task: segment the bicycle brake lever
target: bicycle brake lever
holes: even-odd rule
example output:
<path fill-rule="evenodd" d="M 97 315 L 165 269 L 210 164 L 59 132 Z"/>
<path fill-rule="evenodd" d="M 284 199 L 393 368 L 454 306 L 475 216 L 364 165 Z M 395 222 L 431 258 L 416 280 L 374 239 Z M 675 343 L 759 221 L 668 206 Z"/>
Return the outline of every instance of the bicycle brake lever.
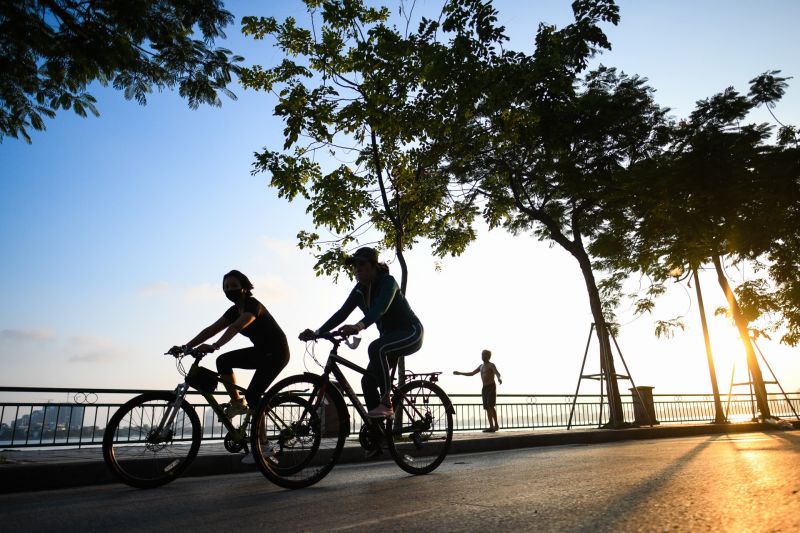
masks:
<path fill-rule="evenodd" d="M 353 336 L 355 337 L 349 337 L 345 340 L 345 344 L 351 349 L 356 349 L 359 345 L 361 341 L 361 338 L 357 336 Z"/>

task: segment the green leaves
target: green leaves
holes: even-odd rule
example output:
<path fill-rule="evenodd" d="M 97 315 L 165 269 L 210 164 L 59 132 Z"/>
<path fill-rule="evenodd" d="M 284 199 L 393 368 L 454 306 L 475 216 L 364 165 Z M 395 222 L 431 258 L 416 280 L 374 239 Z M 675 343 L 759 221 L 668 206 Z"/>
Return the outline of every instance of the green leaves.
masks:
<path fill-rule="evenodd" d="M 633 272 L 645 273 L 653 283 L 632 297 L 637 313 L 651 312 L 677 268 L 699 267 L 711 257 L 727 253 L 734 260 L 763 259 L 771 283 L 742 287 L 743 307 L 763 316 L 780 310 L 791 339 L 800 340 L 800 283 L 792 254 L 798 249 L 800 167 L 796 127 L 781 125 L 777 146 L 768 145 L 773 130 L 767 124 L 745 124 L 747 114 L 762 103 L 771 111 L 784 93 L 787 79 L 770 70 L 752 80 L 748 96 L 729 88 L 700 102 L 688 118 L 676 124 L 656 102 L 646 79 L 601 66 L 587 72 L 588 60 L 611 46 L 602 27 L 619 22 L 619 9 L 611 0 L 579 0 L 573 3 L 574 21 L 560 29 L 543 23 L 537 30 L 533 54 L 504 49 L 507 41 L 491 1 L 453 0 L 445 4 L 440 21 L 422 20 L 414 34 L 393 27 L 387 10 L 369 8 L 360 0 L 306 0 L 314 32 L 292 20 L 244 18 L 244 32 L 258 39 L 269 37 L 283 56 L 273 68 L 254 66 L 241 72 L 244 86 L 277 93 L 276 115 L 284 119 L 285 153 L 257 153 L 253 173 L 268 172 L 283 198 L 305 197 L 316 230 L 299 233 L 300 246 L 316 253 L 318 273 L 335 273 L 346 250 L 369 241 L 394 250 L 402 267 L 402 252 L 424 239 L 431 241 L 435 255 L 460 254 L 475 237 L 473 218 L 481 215 L 491 227 L 502 226 L 515 233 L 529 231 L 564 248 L 578 261 L 589 291 L 595 320 L 609 322 L 622 296 L 623 281 Z M 683 325 L 679 319 L 658 322 L 657 333 L 666 335 Z"/>
<path fill-rule="evenodd" d="M 251 173 L 254 175 L 261 172 L 269 172 L 272 176 L 270 185 L 278 189 L 279 196 L 291 201 L 299 195 L 307 199 L 309 198 L 306 188 L 306 184 L 320 179 L 322 174 L 318 163 L 302 155 L 302 151 L 296 151 L 294 156 L 283 154 L 274 151 L 266 150 L 260 153 L 255 153 L 255 161 Z"/>
<path fill-rule="evenodd" d="M 473 33 L 479 43 L 469 43 L 476 51 L 481 50 L 481 45 L 485 46 L 496 43 L 500 43 L 509 39 L 504 35 L 505 28 L 497 25 L 497 12 L 490 2 L 479 0 L 456 0 L 445 3 L 443 10 L 444 20 L 441 28 L 446 32 L 454 32 L 457 36 L 453 44 L 459 46 L 467 44 L 467 36 Z M 482 49 L 479 55 L 486 55 L 492 48 L 488 47 Z"/>
<path fill-rule="evenodd" d="M 367 176 L 359 175 L 346 165 L 342 165 L 333 171 L 320 177 L 312 184 L 308 212 L 312 214 L 314 224 L 318 227 L 324 226 L 339 234 L 349 233 L 354 230 L 357 222 L 365 216 L 369 216 L 374 210 L 373 201 L 368 191 L 369 180 Z"/>
<path fill-rule="evenodd" d="M 787 81 L 792 77 L 779 77 L 781 70 L 771 70 L 765 72 L 753 79 L 749 81 L 751 86 L 748 96 L 755 105 L 765 105 L 772 109 L 783 96 L 788 85 Z"/>
<path fill-rule="evenodd" d="M 744 119 L 754 106 L 752 101 L 736 92 L 732 87 L 728 87 L 723 92 L 706 99 L 698 101 L 695 109 L 690 115 L 691 124 L 695 129 L 712 128 L 721 128 Z"/>
<path fill-rule="evenodd" d="M 798 342 L 796 309 L 800 307 L 800 294 L 794 291 L 800 284 L 792 253 L 786 253 L 798 239 L 797 207 L 800 203 L 800 160 L 794 144 L 794 128 L 784 127 L 779 133 L 777 146 L 769 144 L 771 129 L 767 124 L 746 124 L 747 115 L 759 105 L 773 106 L 786 89 L 785 79 L 770 71 L 754 79 L 748 96 L 743 96 L 731 87 L 711 97 L 699 101 L 687 120 L 669 125 L 663 138 L 668 141 L 663 151 L 654 151 L 636 163 L 624 185 L 624 197 L 635 198 L 621 216 L 611 219 L 613 233 L 623 237 L 624 246 L 614 246 L 602 238 L 594 250 L 603 257 L 603 263 L 627 270 L 644 272 L 658 280 L 668 279 L 676 265 L 689 265 L 697 268 L 719 256 L 726 256 L 734 263 L 751 265 L 751 277 L 734 289 L 742 319 L 752 324 L 758 323 L 767 329 L 786 328 L 783 342 Z M 653 298 L 637 300 L 637 307 L 650 308 Z"/>
<path fill-rule="evenodd" d="M 177 88 L 193 109 L 203 104 L 220 105 L 219 93 L 236 98 L 227 87 L 243 59 L 224 48 L 211 48 L 215 39 L 224 36 L 222 29 L 232 22 L 232 15 L 223 9 L 219 0 L 150 0 L 135 2 L 124 0 L 94 0 L 90 2 L 14 0 L 0 4 L 0 69 L 0 141 L 6 136 L 21 137 L 30 142 L 29 128 L 45 130 L 44 117 L 53 118 L 59 110 L 73 110 L 80 116 L 99 115 L 94 99 L 84 91 L 93 82 L 110 83 L 126 97 L 144 105 L 148 94 L 155 88 Z M 198 32 L 203 39 L 191 39 Z"/>
<path fill-rule="evenodd" d="M 681 318 L 672 318 L 674 319 L 662 320 L 657 320 L 656 323 L 654 333 L 657 338 L 673 338 L 677 329 L 685 330 L 685 324 Z"/>
<path fill-rule="evenodd" d="M 241 81 L 247 87 L 276 92 L 279 100 L 273 112 L 284 120 L 285 151 L 293 151 L 293 156 L 266 151 L 256 155 L 253 173 L 265 171 L 272 174 L 271 183 L 288 200 L 302 195 L 309 200 L 308 210 L 316 227 L 330 231 L 334 237 L 322 241 L 317 231 L 299 233 L 301 247 L 313 250 L 317 258 L 316 272 L 333 273 L 346 249 L 366 240 L 393 249 L 401 262 L 403 290 L 408 276 L 401 253 L 422 238 L 431 238 L 437 254 L 460 253 L 475 236 L 470 224 L 477 211 L 450 194 L 448 174 L 438 171 L 444 157 L 431 133 L 441 122 L 441 117 L 431 113 L 423 82 L 434 77 L 437 62 L 437 45 L 416 34 L 406 36 L 389 23 L 389 10 L 368 7 L 360 0 L 305 1 L 316 31 L 301 28 L 293 18 L 280 23 L 272 19 L 244 18 L 244 33 L 260 39 L 269 35 L 284 57 L 276 67 L 253 66 L 243 71 Z M 489 14 L 483 24 L 491 24 Z"/>
<path fill-rule="evenodd" d="M 278 23 L 274 17 L 262 17 L 246 16 L 242 18 L 241 25 L 242 25 L 241 30 L 243 35 L 252 37 L 257 40 L 262 40 L 278 31 Z"/>

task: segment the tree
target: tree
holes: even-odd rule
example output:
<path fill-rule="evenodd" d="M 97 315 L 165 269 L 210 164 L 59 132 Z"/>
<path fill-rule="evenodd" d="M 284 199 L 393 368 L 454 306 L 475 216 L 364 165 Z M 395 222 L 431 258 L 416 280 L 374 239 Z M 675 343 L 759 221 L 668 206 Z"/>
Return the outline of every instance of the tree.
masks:
<path fill-rule="evenodd" d="M 763 265 L 757 262 L 756 267 L 766 270 L 766 280 L 762 279 L 736 287 L 737 296 L 745 309 L 745 315 L 752 321 L 769 314 L 773 319 L 766 326 L 773 331 L 782 330 L 781 342 L 791 346 L 800 345 L 800 137 L 796 126 L 783 124 L 772 111 L 785 93 L 789 78 L 779 76 L 780 72 L 772 69 L 750 80 L 751 87 L 748 95 L 753 106 L 764 106 L 779 126 L 775 140 L 777 144 L 765 148 L 761 158 L 759 172 L 769 180 L 766 185 L 769 195 L 764 204 L 764 209 L 749 227 L 748 239 L 760 243 L 767 243 L 768 249 L 763 255 Z"/>
<path fill-rule="evenodd" d="M 766 389 L 750 338 L 749 324 L 765 312 L 783 313 L 792 323 L 799 303 L 791 288 L 799 286 L 795 259 L 786 254 L 798 240 L 797 214 L 800 197 L 797 149 L 768 143 L 772 130 L 767 124 L 744 124 L 747 115 L 758 105 L 773 105 L 783 93 L 773 89 L 784 81 L 773 71 L 751 80 L 751 93 L 747 97 L 730 88 L 710 98 L 699 101 L 695 110 L 687 119 L 674 124 L 668 149 L 658 156 L 642 162 L 632 174 L 628 191 L 632 201 L 625 217 L 616 218 L 615 234 L 627 236 L 624 251 L 605 250 L 610 262 L 619 268 L 645 272 L 660 283 L 677 272 L 696 271 L 706 264 L 712 265 L 728 303 L 727 312 L 738 329 L 743 345 L 762 417 L 770 417 Z M 735 263 L 747 261 L 763 271 L 762 261 L 770 265 L 768 270 L 781 288 L 770 293 L 768 279 L 757 279 L 744 283 L 735 289 L 730 286 L 724 267 L 725 258 Z"/>
<path fill-rule="evenodd" d="M 99 115 L 94 97 L 86 91 L 94 81 L 123 91 L 126 98 L 145 105 L 147 94 L 156 89 L 177 87 L 193 109 L 202 104 L 220 105 L 219 92 L 235 98 L 227 88 L 241 58 L 222 48 L 210 48 L 216 38 L 224 37 L 223 28 L 234 20 L 232 14 L 223 9 L 221 0 L 147 0 L 134 2 L 129 0 L 10 0 L 0 3 L 0 109 L 0 142 L 5 135 L 30 141 L 29 129 L 45 130 L 45 118 L 54 118 L 58 110 L 72 110 L 80 116 Z M 193 38 L 198 31 L 202 39 Z"/>
<path fill-rule="evenodd" d="M 348 249 L 367 240 L 394 251 L 401 269 L 401 291 L 407 291 L 408 273 L 404 252 L 423 238 L 433 239 L 437 254 L 459 253 L 475 235 L 470 223 L 474 210 L 451 196 L 445 174 L 437 172 L 436 150 L 422 150 L 424 125 L 429 119 L 419 100 L 419 82 L 426 73 L 426 37 L 429 28 L 421 27 L 422 35 L 408 35 L 389 23 L 388 9 L 367 7 L 359 0 L 304 1 L 314 22 L 311 30 L 300 27 L 292 17 L 279 24 L 274 18 L 244 17 L 242 31 L 256 39 L 273 37 L 284 58 L 276 67 L 266 68 L 256 65 L 241 72 L 243 86 L 278 94 L 275 114 L 285 120 L 285 143 L 283 152 L 268 149 L 256 154 L 253 173 L 267 172 L 280 195 L 291 201 L 300 196 L 309 202 L 308 210 L 315 226 L 333 232 L 332 239 L 324 239 L 316 232 L 300 231 L 300 246 L 315 251 L 317 274 L 337 274 Z M 338 159 L 339 165 L 328 164 Z"/>
<path fill-rule="evenodd" d="M 610 426 L 619 428 L 624 421 L 608 333 L 611 314 L 619 295 L 620 274 L 612 271 L 600 282 L 591 247 L 607 233 L 609 217 L 624 204 L 620 197 L 628 168 L 660 148 L 659 132 L 666 112 L 654 103 L 652 92 L 645 80 L 601 66 L 587 73 L 588 62 L 599 50 L 611 48 L 599 24 L 619 22 L 618 7 L 608 0 L 580 0 L 573 3 L 575 21 L 562 29 L 541 24 L 536 35 L 536 48 L 532 55 L 503 49 L 502 29 L 494 26 L 494 11 L 489 2 L 466 0 L 452 3 L 446 29 L 456 32 L 451 62 L 468 53 L 470 64 L 480 64 L 480 70 L 459 83 L 458 78 L 445 78 L 428 91 L 439 96 L 440 122 L 446 131 L 453 131 L 447 170 L 466 183 L 475 184 L 485 201 L 483 215 L 492 227 L 502 226 L 515 233 L 531 231 L 539 238 L 559 245 L 576 259 L 583 276 L 600 346 L 601 366 L 605 374 L 610 407 Z M 486 12 L 477 24 L 465 14 L 474 12 Z M 602 240 L 610 247 L 613 235 Z"/>

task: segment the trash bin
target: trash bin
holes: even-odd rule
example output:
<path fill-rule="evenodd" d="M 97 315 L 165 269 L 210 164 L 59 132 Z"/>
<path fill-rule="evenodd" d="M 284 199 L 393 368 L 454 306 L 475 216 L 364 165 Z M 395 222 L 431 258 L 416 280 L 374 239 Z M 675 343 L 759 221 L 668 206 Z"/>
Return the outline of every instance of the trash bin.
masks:
<path fill-rule="evenodd" d="M 632 396 L 634 411 L 635 425 L 642 425 L 659 424 L 656 418 L 652 391 L 654 387 L 650 386 L 640 386 L 629 389 Z"/>

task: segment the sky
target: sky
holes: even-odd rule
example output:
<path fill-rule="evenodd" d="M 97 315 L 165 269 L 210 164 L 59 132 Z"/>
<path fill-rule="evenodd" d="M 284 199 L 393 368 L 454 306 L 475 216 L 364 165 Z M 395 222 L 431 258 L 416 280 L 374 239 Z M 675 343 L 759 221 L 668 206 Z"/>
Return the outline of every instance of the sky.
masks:
<path fill-rule="evenodd" d="M 182 344 L 220 316 L 229 305 L 221 290 L 222 275 L 234 267 L 249 275 L 255 286 L 254 295 L 267 306 L 289 337 L 292 360 L 281 376 L 317 368 L 296 336 L 304 327 L 316 328 L 340 306 L 350 291 L 350 282 L 314 276 L 312 256 L 296 247 L 297 231 L 314 229 L 302 202 L 289 203 L 268 186 L 268 175 L 250 175 L 254 151 L 283 146 L 282 123 L 272 115 L 275 97 L 233 86 L 237 101 L 225 99 L 221 108 L 190 109 L 174 92 L 154 93 L 143 108 L 113 89 L 92 86 L 102 116 L 84 119 L 64 111 L 47 123 L 47 131 L 32 133 L 32 144 L 6 137 L 0 150 L 0 386 L 103 388 L 173 388 L 178 379 L 172 359 L 161 354 L 174 344 Z M 437 262 L 424 242 L 408 253 L 410 276 L 407 298 L 426 327 L 425 346 L 406 363 L 414 371 L 443 371 L 442 385 L 449 393 L 479 393 L 480 379 L 452 376 L 452 370 L 470 371 L 479 366 L 481 349 L 488 348 L 504 380 L 499 393 L 574 395 L 592 317 L 578 264 L 563 250 L 528 236 L 481 229 L 478 240 L 462 256 Z M 797 52 L 796 20 L 800 20 L 800 3 L 789 1 L 655 1 L 621 1 L 621 24 L 605 28 L 614 48 L 595 61 L 648 78 L 661 105 L 671 107 L 673 117 L 687 116 L 696 101 L 732 86 L 746 94 L 750 78 L 773 68 L 796 78 L 775 111 L 782 122 L 800 125 L 800 56 Z M 694 289 L 685 283 L 672 285 L 652 314 L 636 318 L 627 303 L 618 310 L 622 328 L 617 340 L 635 385 L 653 385 L 655 394 L 711 393 Z M 308 17 L 297 0 L 283 2 L 227 1 L 238 22 L 227 29 L 228 39 L 218 43 L 246 57 L 245 64 L 273 65 L 282 58 L 271 43 L 241 37 L 238 21 L 245 15 L 293 16 L 307 25 Z M 495 1 L 513 48 L 530 52 L 538 23 L 565 25 L 571 18 L 570 1 Z M 744 381 L 744 363 L 733 326 L 712 311 L 725 302 L 711 272 L 701 275 L 721 390 L 727 394 L 734 362 L 738 361 L 737 381 Z M 800 350 L 762 339 L 759 345 L 785 390 L 800 391 Z M 667 340 L 654 337 L 654 319 L 685 315 L 686 330 Z M 586 373 L 599 371 L 596 341 L 591 339 Z M 441 3 L 429 0 L 417 2 L 417 13 L 436 13 Z M 355 362 L 367 365 L 366 342 L 350 354 Z M 746 280 L 751 273 L 728 268 L 733 284 Z M 580 393 L 599 393 L 597 382 L 583 381 Z M 315 349 L 321 362 L 328 349 L 322 342 Z M 628 288 L 635 292 L 643 282 L 632 278 Z M 363 335 L 365 342 L 376 337 L 373 327 Z M 242 336 L 228 346 L 247 346 Z M 765 113 L 753 120 L 770 121 Z"/>

